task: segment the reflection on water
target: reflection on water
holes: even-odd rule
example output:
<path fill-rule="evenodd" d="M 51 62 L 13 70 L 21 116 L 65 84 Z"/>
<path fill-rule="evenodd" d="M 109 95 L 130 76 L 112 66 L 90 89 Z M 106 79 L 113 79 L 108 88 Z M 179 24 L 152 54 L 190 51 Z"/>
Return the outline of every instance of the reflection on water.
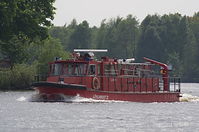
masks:
<path fill-rule="evenodd" d="M 198 103 L 199 91 L 199 84 L 182 84 L 182 96 L 181 100 L 184 102 L 168 103 L 142 103 L 110 101 L 103 101 L 99 102 L 99 100 L 88 99 L 77 96 L 73 98 L 66 98 L 67 103 L 59 102 L 52 103 L 46 102 L 30 102 L 31 97 L 36 93 L 34 92 L 0 92 L 0 132 L 27 132 L 37 131 L 41 132 L 46 131 L 56 132 L 69 131 L 81 132 L 94 131 L 100 132 L 104 131 L 129 132 L 133 131 L 140 132 L 146 131 L 149 132 L 157 132 L 161 131 L 166 132 L 199 132 L 199 116 L 198 111 L 199 107 Z"/>

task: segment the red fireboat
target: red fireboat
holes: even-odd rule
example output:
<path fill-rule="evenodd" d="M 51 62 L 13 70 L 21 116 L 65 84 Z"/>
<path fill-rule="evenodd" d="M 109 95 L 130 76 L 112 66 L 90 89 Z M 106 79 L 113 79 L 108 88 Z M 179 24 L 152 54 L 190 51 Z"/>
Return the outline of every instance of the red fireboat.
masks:
<path fill-rule="evenodd" d="M 107 52 L 107 50 L 83 49 L 75 49 L 72 58 L 67 60 L 62 60 L 58 59 L 53 62 L 49 62 L 49 73 L 46 81 L 37 82 L 32 84 L 34 89 L 39 92 L 38 95 L 45 101 L 60 101 L 60 96 L 58 95 L 71 96 L 69 97 L 77 96 L 99 100 L 118 100 L 122 101 L 143 102 L 178 102 L 180 97 L 180 78 L 174 77 L 169 77 L 169 69 L 167 65 L 163 63 L 144 57 L 145 63 L 135 63 L 134 58 L 130 59 L 113 59 L 106 57 L 102 57 L 101 60 L 94 59 L 94 52 Z"/>

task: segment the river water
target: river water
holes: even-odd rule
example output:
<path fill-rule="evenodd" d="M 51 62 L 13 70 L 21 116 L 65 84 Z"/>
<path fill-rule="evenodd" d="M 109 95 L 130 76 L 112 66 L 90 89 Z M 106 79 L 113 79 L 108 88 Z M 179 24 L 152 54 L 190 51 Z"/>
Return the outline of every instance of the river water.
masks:
<path fill-rule="evenodd" d="M 187 83 L 189 84 L 182 84 L 182 88 L 183 96 L 181 100 L 184 102 L 170 103 L 141 103 L 113 101 L 98 101 L 77 97 L 72 101 L 73 103 L 60 102 L 54 103 L 34 102 L 30 102 L 30 98 L 36 92 L 0 92 L 0 132 L 94 132 L 163 132 L 199 132 L 199 84 Z"/>

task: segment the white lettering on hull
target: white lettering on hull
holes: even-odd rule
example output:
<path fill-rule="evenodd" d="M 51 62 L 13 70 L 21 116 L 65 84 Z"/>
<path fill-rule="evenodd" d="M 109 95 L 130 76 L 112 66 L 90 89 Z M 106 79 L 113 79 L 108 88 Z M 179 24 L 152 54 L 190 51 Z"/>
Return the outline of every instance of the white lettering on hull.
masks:
<path fill-rule="evenodd" d="M 97 94 L 93 95 L 93 99 L 106 100 L 108 100 L 108 95 L 95 95 Z"/>

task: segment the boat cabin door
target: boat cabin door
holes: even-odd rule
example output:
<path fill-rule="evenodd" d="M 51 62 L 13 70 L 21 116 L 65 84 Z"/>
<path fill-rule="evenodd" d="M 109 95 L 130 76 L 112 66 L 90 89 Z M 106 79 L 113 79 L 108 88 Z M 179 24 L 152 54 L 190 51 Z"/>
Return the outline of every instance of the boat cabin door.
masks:
<path fill-rule="evenodd" d="M 99 70 L 96 64 L 90 64 L 88 70 L 88 74 L 90 78 L 92 83 L 91 84 L 91 88 L 95 90 L 99 90 L 101 86 L 100 81 L 100 77 L 98 75 L 99 73 L 98 72 Z"/>

